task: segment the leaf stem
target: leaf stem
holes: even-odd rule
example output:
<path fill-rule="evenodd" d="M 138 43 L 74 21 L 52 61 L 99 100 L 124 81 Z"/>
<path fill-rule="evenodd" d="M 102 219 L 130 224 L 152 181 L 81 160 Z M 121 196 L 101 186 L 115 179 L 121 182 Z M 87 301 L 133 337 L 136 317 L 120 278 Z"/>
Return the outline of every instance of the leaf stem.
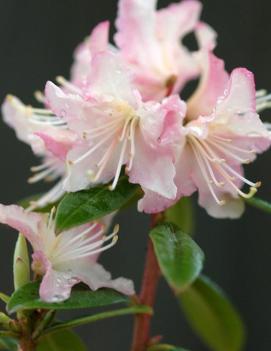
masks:
<path fill-rule="evenodd" d="M 151 315 L 152 314 L 152 310 L 150 307 L 146 306 L 139 305 L 135 305 L 127 308 L 123 308 L 118 310 L 108 311 L 97 314 L 90 316 L 83 317 L 54 325 L 53 326 L 48 328 L 49 329 L 45 329 L 42 335 L 46 335 L 62 330 L 70 328 L 74 328 L 79 326 L 84 325 L 101 320 L 114 317 L 127 315 L 132 314 L 140 314 L 145 313 L 143 314 Z"/>
<path fill-rule="evenodd" d="M 156 293 L 159 280 L 161 274 L 160 271 L 154 250 L 153 245 L 150 239 L 148 239 L 148 244 L 145 267 L 144 270 L 141 290 L 140 297 L 140 303 L 151 307 L 151 309 L 154 305 L 156 297 Z M 151 319 L 152 315 L 148 315 L 136 315 L 135 321 L 131 351 L 145 351 L 148 345 L 150 338 Z M 160 214 L 156 214 L 151 216 L 151 228 L 155 227 L 158 222 L 164 217 Z"/>

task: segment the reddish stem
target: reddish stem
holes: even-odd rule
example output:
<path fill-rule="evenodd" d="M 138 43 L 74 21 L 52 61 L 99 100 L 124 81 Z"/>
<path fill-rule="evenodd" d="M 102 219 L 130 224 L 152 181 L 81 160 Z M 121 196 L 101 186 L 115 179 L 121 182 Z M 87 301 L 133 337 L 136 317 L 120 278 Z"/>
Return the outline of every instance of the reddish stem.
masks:
<path fill-rule="evenodd" d="M 141 290 L 140 297 L 140 303 L 148 306 L 153 307 L 155 302 L 157 288 L 160 276 L 160 270 L 154 251 L 153 244 L 149 238 L 146 259 Z M 145 351 L 148 346 L 150 339 L 151 315 L 137 315 L 135 318 L 135 322 L 134 329 L 132 346 L 131 351 Z M 159 220 L 160 215 L 152 215 L 152 227 L 154 227 Z"/>

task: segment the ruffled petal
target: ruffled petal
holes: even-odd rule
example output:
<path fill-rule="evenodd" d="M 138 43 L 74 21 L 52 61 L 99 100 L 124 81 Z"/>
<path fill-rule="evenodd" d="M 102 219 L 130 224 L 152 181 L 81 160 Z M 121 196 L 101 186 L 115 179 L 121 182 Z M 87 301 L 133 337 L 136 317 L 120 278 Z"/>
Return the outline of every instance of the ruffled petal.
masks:
<path fill-rule="evenodd" d="M 216 105 L 219 98 L 224 96 L 227 85 L 229 78 L 227 73 L 224 68 L 224 62 L 216 57 L 211 53 L 202 52 L 198 56 L 198 60 L 201 67 L 202 73 L 201 80 L 199 86 L 193 96 L 189 99 L 188 104 L 188 116 L 189 120 L 198 118 L 200 116 L 209 116 L 213 111 Z"/>
<path fill-rule="evenodd" d="M 110 24 L 107 20 L 98 24 L 94 29 L 88 38 L 76 49 L 74 57 L 75 61 L 72 67 L 71 72 L 71 81 L 75 84 L 79 86 L 84 85 L 84 81 L 90 73 L 91 67 L 91 61 L 92 57 L 98 53 L 106 50 L 108 46 L 109 40 L 109 30 Z"/>
<path fill-rule="evenodd" d="M 7 206 L 0 204 L 0 222 L 8 225 L 23 234 L 35 249 L 38 249 L 40 246 L 40 233 L 43 229 L 43 223 L 45 219 L 43 215 L 31 212 L 28 212 L 21 207 L 14 205 Z"/>
<path fill-rule="evenodd" d="M 198 43 L 200 51 L 201 50 L 213 51 L 216 46 L 217 42 L 217 33 L 207 24 L 203 22 L 199 22 L 196 27 L 195 33 Z"/>
<path fill-rule="evenodd" d="M 43 278 L 41 283 L 39 292 L 40 294 L 40 298 L 44 301 L 49 303 L 55 302 L 59 302 L 67 300 L 70 296 L 72 287 L 80 281 L 78 278 L 74 277 L 73 272 L 65 272 L 57 271 L 53 269 L 51 264 L 48 260 L 47 270 Z"/>
<path fill-rule="evenodd" d="M 46 149 L 59 159 L 63 161 L 67 160 L 66 159 L 66 156 L 68 152 L 72 147 L 76 141 L 76 135 L 70 131 L 68 130 L 52 130 L 46 132 L 40 131 L 35 133 L 35 136 L 36 135 L 42 139 L 46 147 Z"/>
<path fill-rule="evenodd" d="M 244 201 L 237 197 L 233 197 L 227 194 L 223 194 L 223 198 L 226 200 L 225 204 L 221 206 L 216 203 L 213 197 L 209 192 L 205 193 L 206 192 L 199 192 L 199 203 L 207 212 L 212 217 L 221 219 L 222 218 L 237 219 L 241 217 L 244 212 L 245 208 Z"/>
<path fill-rule="evenodd" d="M 156 58 L 160 58 L 157 56 L 158 50 L 155 34 L 155 11 L 157 0 L 119 0 L 118 15 L 116 23 L 117 32 L 115 36 L 115 40 L 123 55 L 133 62 L 136 62 L 146 66 L 147 62 L 151 62 Z"/>
<path fill-rule="evenodd" d="M 230 79 L 226 87 L 225 95 L 222 98 L 217 105 L 216 112 L 217 116 L 224 121 L 232 114 L 236 114 L 243 115 L 249 112 L 256 112 L 256 94 L 254 76 L 251 72 L 244 68 L 236 68 L 231 74 Z"/>
<path fill-rule="evenodd" d="M 113 279 L 110 273 L 104 269 L 102 265 L 98 264 L 89 265 L 86 261 L 75 263 L 72 269 L 73 271 L 80 280 L 90 287 L 91 290 L 95 291 L 101 288 L 110 288 L 120 292 L 126 295 L 135 295 L 134 285 L 132 281 L 128 279 L 120 277 L 121 278 Z"/>
<path fill-rule="evenodd" d="M 177 4 L 172 4 L 166 8 L 162 9 L 157 12 L 157 31 L 159 39 L 163 41 L 172 42 L 175 47 L 176 45 L 176 39 L 180 39 L 184 37 L 187 33 L 191 32 L 195 28 L 197 24 L 201 13 L 202 7 L 201 2 L 194 0 L 184 0 Z"/>
<path fill-rule="evenodd" d="M 3 118 L 6 124 L 14 130 L 18 139 L 31 146 L 33 150 L 36 154 L 41 155 L 44 153 L 44 143 L 40 138 L 34 137 L 32 133 L 38 129 L 38 125 L 30 122 L 30 117 L 32 113 L 30 107 L 28 108 L 16 97 L 8 95 L 6 98 L 2 106 L 2 112 Z"/>
<path fill-rule="evenodd" d="M 167 153 L 163 153 L 161 150 L 157 150 L 151 147 L 144 139 L 141 133 L 137 131 L 136 140 L 136 151 L 131 171 L 129 173 L 129 180 L 133 183 L 139 184 L 143 187 L 169 199 L 174 199 L 177 191 L 174 181 L 175 173 L 175 168 L 173 162 L 173 157 Z"/>
<path fill-rule="evenodd" d="M 136 106 L 137 100 L 134 94 L 134 90 L 131 82 L 132 80 L 126 68 L 125 63 L 121 60 L 120 56 L 115 53 L 109 51 L 98 54 L 93 58 L 92 63 L 92 68 L 90 74 L 88 78 L 89 84 L 87 91 L 87 95 L 96 97 L 97 96 L 102 96 L 110 98 L 121 99 L 128 102 L 131 106 Z"/>

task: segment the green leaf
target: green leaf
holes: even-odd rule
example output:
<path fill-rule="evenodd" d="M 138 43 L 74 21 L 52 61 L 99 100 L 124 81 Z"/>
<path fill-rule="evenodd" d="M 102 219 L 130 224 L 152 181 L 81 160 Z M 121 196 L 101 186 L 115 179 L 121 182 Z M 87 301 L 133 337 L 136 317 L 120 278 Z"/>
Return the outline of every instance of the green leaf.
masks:
<path fill-rule="evenodd" d="M 18 347 L 17 339 L 16 341 L 14 338 L 8 337 L 0 337 L 0 350 L 4 350 L 17 351 Z"/>
<path fill-rule="evenodd" d="M 193 206 L 191 198 L 187 197 L 183 198 L 173 206 L 168 209 L 165 213 L 165 217 L 167 222 L 173 223 L 179 227 L 182 231 L 188 234 L 193 234 L 194 229 L 193 212 Z"/>
<path fill-rule="evenodd" d="M 249 199 L 245 199 L 245 202 L 251 206 L 252 206 L 258 209 L 268 213 L 271 214 L 271 203 L 270 203 L 266 201 L 256 197 L 253 197 Z"/>
<path fill-rule="evenodd" d="M 171 345 L 165 344 L 156 344 L 158 345 L 154 345 L 150 347 L 149 347 L 147 351 L 189 351 L 183 348 L 177 347 Z"/>
<path fill-rule="evenodd" d="M 241 351 L 243 346 L 245 333 L 244 327 L 240 318 L 232 305 L 227 299 L 222 291 L 212 282 L 208 278 L 201 276 L 198 280 L 183 293 L 179 295 L 182 308 L 186 316 L 192 327 L 205 343 L 209 346 L 211 350 L 218 351 Z"/>
<path fill-rule="evenodd" d="M 102 289 L 94 292 L 89 290 L 79 290 L 73 289 L 72 292 L 71 297 L 67 300 L 63 302 L 53 303 L 47 303 L 39 299 L 39 285 L 38 281 L 33 283 L 29 283 L 13 293 L 7 305 L 7 309 L 9 313 L 13 313 L 20 310 L 43 309 L 66 310 L 74 309 L 98 307 L 110 305 L 120 303 L 129 303 L 129 298 L 119 293 L 109 289 Z"/>
<path fill-rule="evenodd" d="M 7 304 L 10 298 L 9 296 L 5 294 L 0 292 L 0 300 Z"/>
<path fill-rule="evenodd" d="M 121 208 L 133 198 L 138 192 L 138 186 L 129 183 L 126 177 L 121 177 L 115 190 L 111 191 L 108 185 L 99 186 L 91 189 L 74 193 L 70 193 L 64 196 L 58 207 L 56 215 L 56 227 L 59 232 L 100 218 Z"/>
<path fill-rule="evenodd" d="M 40 339 L 37 347 L 37 351 L 65 351 L 69 350 L 76 351 L 87 351 L 86 347 L 80 338 L 77 334 L 70 330 L 63 330 L 52 334 L 44 336 Z"/>
<path fill-rule="evenodd" d="M 204 255 L 200 248 L 189 235 L 185 234 L 174 225 L 170 224 L 163 224 L 156 227 L 151 231 L 150 236 L 152 240 L 160 268 L 165 278 L 176 293 L 183 291 L 198 277 L 203 267 Z"/>
<path fill-rule="evenodd" d="M 75 319 L 61 323 L 57 323 L 44 331 L 44 334 L 48 334 L 53 333 L 57 331 L 62 330 L 69 328 L 73 328 L 88 324 L 99 321 L 105 319 L 116 317 L 133 314 L 151 314 L 153 313 L 152 309 L 148 306 L 139 305 L 135 305 L 130 307 L 111 311 L 108 311 L 89 316 L 87 316 Z"/>

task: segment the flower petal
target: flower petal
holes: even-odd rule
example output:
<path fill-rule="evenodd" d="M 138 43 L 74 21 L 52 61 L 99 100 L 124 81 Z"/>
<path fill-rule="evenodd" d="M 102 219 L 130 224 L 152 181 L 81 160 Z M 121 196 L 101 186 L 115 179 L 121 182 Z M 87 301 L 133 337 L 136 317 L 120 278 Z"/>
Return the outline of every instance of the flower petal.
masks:
<path fill-rule="evenodd" d="M 59 302 L 67 300 L 70 296 L 72 287 L 80 281 L 74 277 L 72 272 L 65 272 L 57 271 L 53 269 L 51 264 L 48 260 L 47 271 L 43 278 L 40 287 L 40 296 L 42 300 L 49 303 L 55 302 Z"/>
<path fill-rule="evenodd" d="M 30 117 L 32 113 L 31 108 L 26 106 L 16 97 L 10 95 L 6 97 L 6 98 L 2 106 L 2 113 L 5 123 L 9 125 L 15 132 L 18 139 L 31 146 L 33 150 L 36 154 L 42 155 L 44 152 L 44 144 L 40 138 L 34 137 L 32 133 L 37 130 L 38 130 L 38 126 L 30 121 Z"/>
<path fill-rule="evenodd" d="M 161 150 L 152 148 L 144 139 L 140 132 L 137 132 L 136 139 L 136 151 L 131 171 L 129 173 L 129 179 L 131 183 L 139 184 L 143 187 L 169 199 L 174 199 L 176 195 L 177 190 L 173 180 L 175 176 L 175 168 L 173 162 L 173 157 L 168 152 L 166 153 Z"/>
<path fill-rule="evenodd" d="M 195 32 L 198 43 L 200 50 L 204 50 L 211 51 L 216 47 L 217 33 L 207 24 L 203 22 L 199 22 L 196 27 L 196 28 Z"/>
<path fill-rule="evenodd" d="M 189 99 L 188 104 L 188 116 L 189 120 L 198 118 L 200 116 L 206 116 L 210 115 L 213 111 L 219 98 L 224 96 L 224 93 L 226 89 L 229 78 L 227 73 L 224 68 L 224 62 L 216 57 L 211 53 L 202 52 L 198 54 L 198 58 L 200 66 L 201 66 L 202 74 L 201 80 L 199 86 L 193 96 Z"/>
<path fill-rule="evenodd" d="M 87 261 L 82 261 L 74 264 L 72 270 L 80 280 L 89 286 L 91 290 L 96 290 L 100 288 L 111 288 L 120 292 L 126 295 L 134 295 L 135 291 L 134 289 L 134 285 L 132 281 L 121 277 L 116 279 L 112 279 L 111 274 L 104 269 L 102 265 L 98 264 L 89 265 Z"/>
<path fill-rule="evenodd" d="M 39 214 L 31 212 L 28 212 L 21 207 L 14 205 L 7 206 L 0 204 L 0 223 L 6 224 L 15 229 L 25 236 L 26 238 L 31 244 L 35 248 L 40 248 L 40 239 L 39 234 L 43 228 L 43 223 L 45 219 L 44 215 Z"/>
<path fill-rule="evenodd" d="M 46 132 L 40 131 L 35 133 L 35 136 L 36 135 L 42 139 L 46 147 L 46 149 L 59 159 L 63 161 L 65 161 L 67 153 L 72 147 L 76 140 L 76 135 L 70 131 L 68 130 L 60 130 L 54 129 L 56 130 L 51 130 Z"/>
<path fill-rule="evenodd" d="M 109 30 L 110 24 L 107 20 L 98 24 L 94 29 L 90 35 L 84 42 L 80 44 L 78 48 L 76 49 L 74 57 L 75 61 L 72 67 L 71 72 L 71 81 L 75 84 L 79 86 L 83 85 L 85 80 L 90 73 L 91 65 L 91 60 L 93 56 L 99 52 L 104 51 L 107 49 L 109 41 Z"/>
<path fill-rule="evenodd" d="M 176 46 L 176 40 L 184 37 L 188 33 L 192 31 L 196 26 L 198 22 L 201 12 L 202 8 L 201 2 L 194 0 L 184 0 L 177 4 L 172 4 L 166 8 L 162 9 L 157 12 L 157 29 L 158 35 L 160 40 L 171 42 L 174 41 L 174 45 Z"/>
<path fill-rule="evenodd" d="M 94 96 L 94 97 L 103 95 L 103 96 L 117 99 L 121 99 L 128 102 L 131 105 L 135 107 L 137 100 L 134 94 L 134 90 L 132 86 L 130 74 L 128 72 L 125 66 L 125 63 L 121 60 L 120 56 L 115 53 L 109 52 L 98 53 L 93 59 L 92 62 L 92 66 L 90 74 L 88 78 L 89 84 L 87 91 L 87 95 Z"/>

